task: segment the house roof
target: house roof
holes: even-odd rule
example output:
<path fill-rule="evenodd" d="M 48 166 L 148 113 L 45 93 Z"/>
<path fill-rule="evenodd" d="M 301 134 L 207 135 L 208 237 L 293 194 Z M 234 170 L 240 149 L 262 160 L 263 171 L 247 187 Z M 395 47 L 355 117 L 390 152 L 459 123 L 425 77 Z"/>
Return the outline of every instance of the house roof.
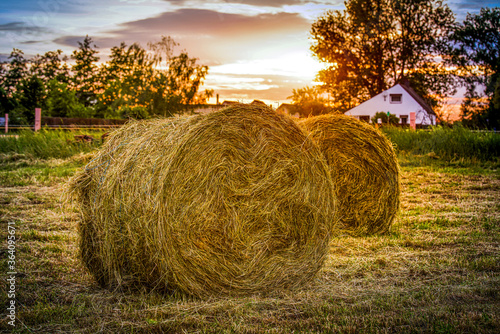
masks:
<path fill-rule="evenodd" d="M 426 103 L 424 99 L 411 88 L 408 81 L 403 81 L 399 83 L 402 88 L 419 103 L 422 108 L 430 114 L 435 115 L 436 115 L 432 108 Z"/>
<path fill-rule="evenodd" d="M 279 110 L 290 108 L 292 108 L 295 106 L 292 104 L 287 103 L 283 103 L 276 109 Z"/>
<path fill-rule="evenodd" d="M 254 101 L 250 104 L 253 105 L 266 105 L 267 107 L 266 103 L 262 102 L 264 101 L 256 100 L 252 100 Z"/>
<path fill-rule="evenodd" d="M 239 104 L 239 102 L 237 101 L 230 101 L 226 100 L 221 104 L 224 105 L 230 105 Z"/>

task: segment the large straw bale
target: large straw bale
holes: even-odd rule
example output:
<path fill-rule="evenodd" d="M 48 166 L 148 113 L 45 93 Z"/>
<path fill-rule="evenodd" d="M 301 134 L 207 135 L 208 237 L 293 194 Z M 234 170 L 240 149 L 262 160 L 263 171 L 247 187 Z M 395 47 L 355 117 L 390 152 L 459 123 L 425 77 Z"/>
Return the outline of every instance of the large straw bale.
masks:
<path fill-rule="evenodd" d="M 102 286 L 113 287 L 131 282 L 162 290 L 178 289 L 197 296 L 220 294 L 238 295 L 297 287 L 309 281 L 321 267 L 327 254 L 329 241 L 333 230 L 335 203 L 332 182 L 325 159 L 318 148 L 292 120 L 262 107 L 238 105 L 204 116 L 193 116 L 174 119 L 133 122 L 112 133 L 95 159 L 72 179 L 69 187 L 82 214 L 82 220 L 79 227 L 81 256 L 86 266 Z"/>
<path fill-rule="evenodd" d="M 310 137 L 317 143 L 324 155 L 330 167 L 336 197 L 338 201 L 337 218 L 342 224 L 342 229 L 350 235 L 365 235 L 381 233 L 388 231 L 398 211 L 400 200 L 400 186 L 399 165 L 392 144 L 381 132 L 370 125 L 349 116 L 336 114 L 329 114 L 300 120 L 299 124 L 310 133 Z"/>

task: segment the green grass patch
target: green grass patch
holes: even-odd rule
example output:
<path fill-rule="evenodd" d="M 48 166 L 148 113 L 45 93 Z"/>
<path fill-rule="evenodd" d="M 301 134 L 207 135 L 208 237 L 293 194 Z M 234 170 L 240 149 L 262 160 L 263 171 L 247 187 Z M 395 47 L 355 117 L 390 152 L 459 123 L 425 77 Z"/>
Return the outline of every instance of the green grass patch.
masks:
<path fill-rule="evenodd" d="M 16 296 L 18 321 L 14 330 L 4 321 L 0 323 L 0 332 L 27 333 L 253 333 L 499 333 L 500 327 L 500 178 L 495 162 L 470 159 L 457 163 L 408 151 L 400 154 L 402 169 L 401 210 L 389 233 L 370 237 L 338 237 L 333 240 L 325 265 L 317 277 L 302 289 L 240 298 L 214 298 L 202 300 L 179 293 L 163 294 L 138 288 L 111 290 L 101 288 L 84 268 L 78 256 L 78 216 L 72 206 L 60 202 L 61 187 L 77 169 L 83 167 L 92 157 L 92 153 L 78 153 L 66 159 L 39 159 L 21 152 L 5 154 L 11 157 L 0 162 L 0 239 L 5 250 L 7 235 L 7 222 L 16 222 L 17 291 Z M 6 274 L 9 265 L 1 249 L 0 270 Z M 6 289 L 0 289 L 0 299 L 7 300 Z"/>
<path fill-rule="evenodd" d="M 43 129 L 37 132 L 29 130 L 24 130 L 9 136 L 0 136 L 0 153 L 4 154 L 0 157 L 0 161 L 18 160 L 19 156 L 43 159 L 56 158 L 66 158 L 82 152 L 90 152 L 99 146 L 101 142 L 100 138 L 104 131 L 56 130 Z M 91 143 L 79 142 L 74 139 L 76 135 L 92 135 L 96 140 Z"/>
<path fill-rule="evenodd" d="M 71 176 L 88 160 L 93 156 L 90 152 L 85 158 L 79 158 L 83 155 L 74 155 L 75 159 L 63 160 L 36 160 L 24 159 L 13 162 L 4 163 L 0 163 L 0 186 L 9 187 L 35 185 L 33 184 L 44 185 L 48 185 L 55 184 Z"/>
<path fill-rule="evenodd" d="M 395 145 L 398 152 L 405 152 L 410 153 L 414 156 L 420 156 L 425 155 L 426 160 L 441 160 L 452 164 L 456 167 L 464 167 L 474 163 L 490 161 L 500 165 L 500 134 L 491 132 L 476 132 L 460 126 L 450 128 L 438 126 L 433 127 L 429 130 L 423 130 L 411 131 L 413 130 L 394 127 L 384 127 L 382 130 L 391 140 Z M 405 163 L 410 164 L 417 162 L 409 160 Z"/>

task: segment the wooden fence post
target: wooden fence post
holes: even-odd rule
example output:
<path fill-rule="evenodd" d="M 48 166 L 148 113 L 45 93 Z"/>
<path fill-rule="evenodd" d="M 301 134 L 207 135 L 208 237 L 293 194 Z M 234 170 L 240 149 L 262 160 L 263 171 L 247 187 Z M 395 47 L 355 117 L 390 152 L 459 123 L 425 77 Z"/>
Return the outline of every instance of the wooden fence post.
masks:
<path fill-rule="evenodd" d="M 410 127 L 412 130 L 416 130 L 416 112 L 410 112 Z"/>
<path fill-rule="evenodd" d="M 34 131 L 37 131 L 41 129 L 41 108 L 35 108 L 35 118 Z"/>
<path fill-rule="evenodd" d="M 9 121 L 8 117 L 8 113 L 6 113 L 5 116 L 5 133 L 8 133 L 8 121 Z"/>

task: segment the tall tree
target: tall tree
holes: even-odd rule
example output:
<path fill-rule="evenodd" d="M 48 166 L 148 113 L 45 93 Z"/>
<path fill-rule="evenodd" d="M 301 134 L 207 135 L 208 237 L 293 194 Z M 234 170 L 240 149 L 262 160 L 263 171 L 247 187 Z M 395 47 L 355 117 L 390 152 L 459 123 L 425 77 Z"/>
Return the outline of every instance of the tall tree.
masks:
<path fill-rule="evenodd" d="M 30 69 L 30 73 L 37 76 L 44 81 L 47 85 L 49 81 L 55 79 L 59 82 L 64 83 L 69 83 L 70 78 L 69 73 L 69 68 L 67 64 L 67 56 L 62 55 L 62 50 L 58 50 L 54 51 L 49 51 L 42 55 L 38 55 L 30 60 L 31 65 Z"/>
<path fill-rule="evenodd" d="M 432 105 L 436 105 L 439 97 L 455 92 L 452 77 L 445 74 L 444 64 L 437 59 L 444 42 L 454 25 L 454 15 L 447 5 L 440 0 L 348 0 L 344 11 L 328 11 L 312 25 L 311 34 L 314 41 L 311 49 L 319 60 L 330 65 L 327 69 L 320 71 L 317 78 L 332 95 L 335 109 L 345 111 L 374 96 L 405 78 L 410 80 L 412 87 Z"/>
<path fill-rule="evenodd" d="M 86 107 L 77 100 L 75 91 L 70 89 L 69 88 L 67 83 L 61 82 L 56 79 L 51 79 L 47 85 L 47 95 L 45 103 L 45 109 L 44 114 L 45 116 L 60 117 L 94 117 L 94 108 Z"/>
<path fill-rule="evenodd" d="M 206 90 L 201 93 L 197 91 L 208 73 L 208 66 L 196 64 L 197 60 L 196 58 L 190 58 L 188 54 L 183 52 L 177 56 L 170 58 L 168 69 L 166 72 L 167 80 L 167 88 L 166 95 L 174 98 L 168 101 L 167 106 L 173 110 L 176 110 L 184 105 L 196 103 L 203 103 L 212 95 L 212 91 Z"/>
<path fill-rule="evenodd" d="M 209 96 L 210 92 L 199 93 L 198 91 L 208 71 L 208 67 L 196 64 L 196 59 L 189 57 L 187 53 L 183 52 L 177 56 L 173 56 L 173 47 L 177 44 L 169 37 L 163 37 L 161 41 L 156 43 L 149 43 L 150 52 L 137 44 L 129 46 L 123 43 L 118 47 L 113 47 L 109 61 L 101 69 L 101 76 L 105 82 L 104 91 L 99 97 L 98 111 L 105 117 L 147 117 L 151 115 L 159 115 L 168 116 L 178 112 L 188 104 L 203 103 Z"/>
<path fill-rule="evenodd" d="M 464 123 L 472 126 L 496 128 L 500 127 L 500 74 L 500 8 L 482 8 L 479 14 L 468 14 L 463 23 L 458 26 L 450 38 L 451 44 L 449 51 L 451 58 L 451 63 L 459 67 L 462 81 L 466 89 L 465 99 L 461 107 L 461 116 Z"/>
<path fill-rule="evenodd" d="M 34 122 L 35 114 L 35 108 L 45 108 L 46 88 L 42 80 L 34 75 L 22 80 L 17 89 L 14 95 L 15 100 L 17 101 L 13 114 L 15 118 L 26 124 L 31 124 Z"/>
<path fill-rule="evenodd" d="M 93 42 L 91 38 L 87 35 L 83 41 L 84 42 L 78 42 L 79 49 L 74 51 L 71 57 L 75 60 L 75 64 L 71 68 L 73 75 L 72 79 L 74 88 L 78 97 L 79 101 L 87 107 L 93 105 L 100 85 L 100 81 L 97 75 L 98 73 L 98 69 L 97 62 L 99 61 L 97 46 Z"/>
<path fill-rule="evenodd" d="M 21 83 L 28 75 L 28 60 L 24 56 L 23 51 L 18 49 L 14 48 L 9 57 L 9 61 L 7 66 L 8 70 L 6 72 L 5 77 L 2 84 L 7 94 L 11 97 L 14 92 L 15 93 L 18 87 Z"/>
<path fill-rule="evenodd" d="M 9 61 L 2 63 L 0 81 L 0 114 L 9 113 L 9 117 L 11 124 L 28 124 L 27 115 L 28 110 L 23 107 L 20 103 L 20 100 L 23 95 L 24 84 L 28 76 L 28 61 L 24 56 L 24 51 L 14 48 L 9 57 Z"/>
<path fill-rule="evenodd" d="M 101 68 L 101 76 L 105 84 L 103 93 L 99 95 L 99 102 L 97 106 L 97 110 L 102 116 L 109 117 L 123 117 L 127 116 L 142 117 L 147 117 L 148 114 L 146 110 L 151 98 L 152 90 L 152 82 L 158 79 L 153 67 L 153 61 L 144 48 L 135 43 L 128 47 L 124 42 L 118 47 L 112 47 L 109 61 Z M 133 115 L 135 110 L 140 110 L 139 114 Z"/>

